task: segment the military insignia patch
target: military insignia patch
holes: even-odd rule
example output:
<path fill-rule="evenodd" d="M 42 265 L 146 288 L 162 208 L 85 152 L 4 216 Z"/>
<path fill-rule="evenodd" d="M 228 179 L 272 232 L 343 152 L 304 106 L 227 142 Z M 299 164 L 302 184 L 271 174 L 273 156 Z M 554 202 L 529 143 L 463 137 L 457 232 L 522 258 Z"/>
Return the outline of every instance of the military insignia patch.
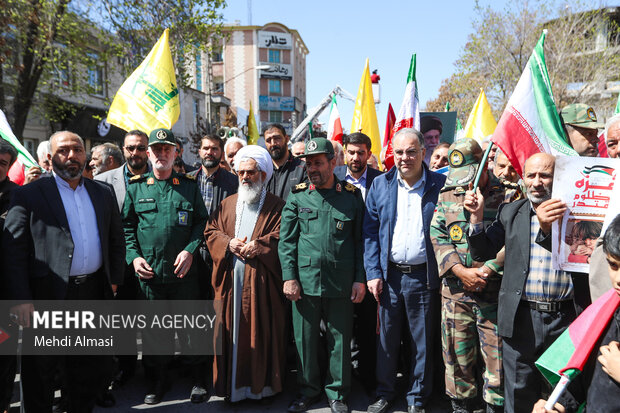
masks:
<path fill-rule="evenodd" d="M 336 190 L 337 192 L 341 192 L 342 188 L 341 184 L 339 183 L 337 183 L 336 186 Z"/>
<path fill-rule="evenodd" d="M 461 186 L 457 187 L 456 186 L 455 191 L 454 189 L 456 195 L 461 195 L 466 193 L 466 190 Z"/>
<path fill-rule="evenodd" d="M 167 134 L 166 131 L 162 130 L 159 130 L 156 134 L 156 138 L 160 140 L 165 140 L 167 138 Z"/>
<path fill-rule="evenodd" d="M 302 184 L 297 184 L 291 191 L 295 193 L 306 189 L 308 185 L 306 184 L 308 183 L 300 183 Z"/>
<path fill-rule="evenodd" d="M 341 231 L 344 229 L 344 222 L 342 221 L 337 221 L 336 226 L 337 229 Z"/>
<path fill-rule="evenodd" d="M 178 185 L 180 184 L 179 179 L 175 177 L 172 181 L 174 185 Z"/>
<path fill-rule="evenodd" d="M 310 185 L 309 186 L 310 191 L 311 190 L 315 190 L 315 186 L 316 185 L 312 184 Z"/>
<path fill-rule="evenodd" d="M 188 224 L 188 212 L 186 211 L 179 211 L 178 214 L 178 221 L 179 225 L 183 226 L 187 226 Z"/>
<path fill-rule="evenodd" d="M 312 140 L 310 141 L 309 141 L 306 148 L 307 148 L 307 151 L 313 151 L 317 149 L 317 142 Z"/>
<path fill-rule="evenodd" d="M 464 155 L 458 150 L 453 150 L 450 155 L 450 160 L 449 158 L 450 166 L 457 167 L 458 167 L 463 163 L 464 159 Z"/>
<path fill-rule="evenodd" d="M 345 185 L 345 189 L 350 192 L 355 192 L 356 188 L 355 185 L 351 184 L 352 183 L 348 183 Z"/>
<path fill-rule="evenodd" d="M 129 180 L 130 181 L 135 181 L 139 180 L 142 176 L 143 175 L 136 175 L 132 176 Z"/>
<path fill-rule="evenodd" d="M 154 184 L 155 181 L 153 177 L 150 177 L 149 179 L 148 177 L 147 184 L 150 185 Z"/>
<path fill-rule="evenodd" d="M 592 107 L 588 108 L 587 113 L 588 118 L 595 122 L 597 121 L 597 119 L 594 111 Z"/>
<path fill-rule="evenodd" d="M 454 242 L 459 242 L 462 240 L 463 236 L 463 231 L 461 227 L 457 224 L 453 224 L 455 225 L 452 225 L 449 231 L 451 240 Z"/>

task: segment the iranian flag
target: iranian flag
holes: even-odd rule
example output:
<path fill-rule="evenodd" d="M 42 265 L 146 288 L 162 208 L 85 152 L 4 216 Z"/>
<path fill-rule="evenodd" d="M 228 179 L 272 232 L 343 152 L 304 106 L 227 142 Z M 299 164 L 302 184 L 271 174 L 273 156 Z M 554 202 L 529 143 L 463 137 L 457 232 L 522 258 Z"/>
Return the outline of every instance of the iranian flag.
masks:
<path fill-rule="evenodd" d="M 399 113 L 393 128 L 391 136 L 392 138 L 396 132 L 404 128 L 414 128 L 419 130 L 420 126 L 419 103 L 416 78 L 416 56 L 414 53 L 411 59 L 403 101 L 400 108 Z M 385 155 L 385 162 L 393 164 L 393 155 L 392 142 L 389 140 Z"/>
<path fill-rule="evenodd" d="M 499 146 L 506 155 L 519 175 L 523 176 L 523 166 L 528 157 L 536 153 L 543 152 L 555 155 L 562 155 L 577 156 L 576 152 L 570 147 L 566 139 L 556 107 L 546 66 L 543 45 L 547 30 L 544 30 L 501 117 L 491 140 Z"/>
<path fill-rule="evenodd" d="M 338 109 L 337 108 L 336 99 L 335 94 L 332 99 L 330 114 L 328 125 L 327 137 L 329 140 L 336 141 L 342 144 L 343 130 Z"/>
<path fill-rule="evenodd" d="M 0 137 L 10 143 L 17 151 L 18 155 L 17 159 L 10 169 L 8 175 L 12 182 L 22 185 L 25 179 L 24 169 L 37 165 L 37 163 L 28 151 L 18 140 L 13 133 L 3 111 L 0 110 Z"/>
<path fill-rule="evenodd" d="M 543 375 L 552 385 L 556 385 L 556 389 L 548 401 L 548 406 L 552 406 L 558 399 L 552 400 L 555 396 L 559 397 L 568 383 L 582 371 L 595 345 L 604 332 L 620 302 L 620 297 L 614 289 L 610 290 L 590 305 L 584 311 L 554 342 L 535 363 Z"/>

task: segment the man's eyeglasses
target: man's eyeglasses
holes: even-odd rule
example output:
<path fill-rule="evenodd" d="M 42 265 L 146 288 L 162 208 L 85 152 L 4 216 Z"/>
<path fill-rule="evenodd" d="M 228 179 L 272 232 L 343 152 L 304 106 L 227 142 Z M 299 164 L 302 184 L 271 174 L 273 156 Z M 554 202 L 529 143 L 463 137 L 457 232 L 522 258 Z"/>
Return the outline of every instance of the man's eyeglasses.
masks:
<path fill-rule="evenodd" d="M 129 146 L 125 146 L 124 148 L 129 152 L 133 152 L 137 150 L 137 151 L 142 152 L 146 151 L 146 146 L 142 145 L 131 145 Z"/>

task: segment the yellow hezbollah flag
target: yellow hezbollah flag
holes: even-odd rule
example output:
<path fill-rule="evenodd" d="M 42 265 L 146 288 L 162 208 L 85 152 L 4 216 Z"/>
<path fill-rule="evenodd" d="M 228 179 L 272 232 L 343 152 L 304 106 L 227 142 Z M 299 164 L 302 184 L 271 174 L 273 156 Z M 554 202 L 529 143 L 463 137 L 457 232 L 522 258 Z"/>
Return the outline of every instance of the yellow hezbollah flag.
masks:
<path fill-rule="evenodd" d="M 127 131 L 135 129 L 141 130 L 147 133 L 157 128 L 166 128 L 170 130 L 179 117 L 180 111 L 179 92 L 177 86 L 173 62 L 168 40 L 170 31 L 166 29 L 163 34 L 145 59 L 123 84 L 117 92 L 108 113 L 107 121 Z"/>
<path fill-rule="evenodd" d="M 464 132 L 464 137 L 474 138 L 480 142 L 488 136 L 493 134 L 497 124 L 493 116 L 492 111 L 483 89 L 482 88 L 480 94 L 476 101 L 467 121 Z"/>
<path fill-rule="evenodd" d="M 363 72 L 356 99 L 351 129 L 350 133 L 362 132 L 371 138 L 372 152 L 379 158 L 382 147 L 372 90 L 369 67 L 369 60 L 366 59 L 365 67 Z"/>
<path fill-rule="evenodd" d="M 253 111 L 251 102 L 251 100 L 249 104 L 250 106 L 247 124 L 248 131 L 247 142 L 249 145 L 253 145 L 257 144 L 259 137 L 259 133 Z"/>

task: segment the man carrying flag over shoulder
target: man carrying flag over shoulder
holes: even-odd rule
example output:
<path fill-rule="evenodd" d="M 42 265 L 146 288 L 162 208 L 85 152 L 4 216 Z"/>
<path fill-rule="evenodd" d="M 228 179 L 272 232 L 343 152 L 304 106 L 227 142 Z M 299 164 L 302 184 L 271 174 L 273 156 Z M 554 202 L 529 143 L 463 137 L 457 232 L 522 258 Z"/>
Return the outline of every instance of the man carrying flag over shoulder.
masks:
<path fill-rule="evenodd" d="M 542 356 L 537 363 L 542 372 L 555 374 L 560 370 L 567 376 L 575 376 L 582 370 L 592 351 L 595 343 L 602 336 L 600 351 L 591 380 L 583 380 L 590 383 L 587 393 L 587 402 L 585 411 L 589 413 L 598 412 L 615 412 L 620 411 L 620 312 L 618 308 L 620 302 L 620 216 L 616 216 L 605 233 L 602 245 L 607 259 L 609 274 L 613 288 L 591 305 Z M 560 412 L 571 413 L 577 411 L 578 402 L 572 393 L 567 393 L 552 410 L 547 409 L 544 400 L 540 400 L 534 405 L 533 413 Z M 565 366 L 551 366 L 555 362 L 566 358 L 570 357 Z M 584 325 L 583 320 L 587 318 L 594 320 Z M 580 327 L 583 334 L 574 334 L 573 327 L 579 332 Z M 564 338 L 573 342 L 566 342 Z M 557 371 L 554 367 L 561 367 Z M 592 308 L 592 314 L 588 314 Z M 552 370 L 547 370 L 550 366 Z"/>

